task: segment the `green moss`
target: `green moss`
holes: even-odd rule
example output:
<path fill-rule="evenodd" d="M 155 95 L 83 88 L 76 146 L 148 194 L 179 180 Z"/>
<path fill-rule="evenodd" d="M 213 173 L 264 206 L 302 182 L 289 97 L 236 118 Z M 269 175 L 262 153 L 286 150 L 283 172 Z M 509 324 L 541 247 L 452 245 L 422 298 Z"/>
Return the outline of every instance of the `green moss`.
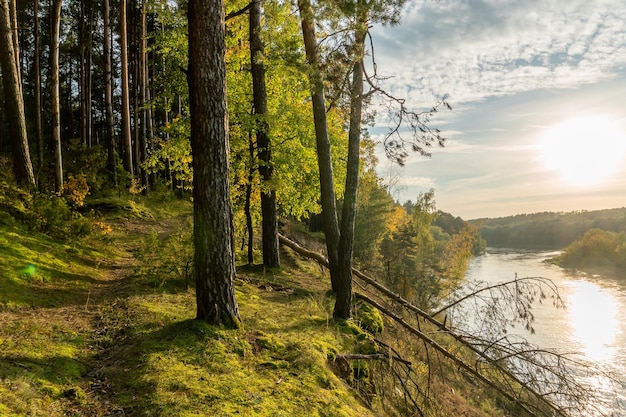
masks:
<path fill-rule="evenodd" d="M 374 334 L 378 333 L 382 333 L 384 329 L 384 322 L 381 314 L 376 308 L 371 306 L 367 303 L 363 302 L 357 302 L 357 310 L 355 315 L 360 325 L 360 327 L 369 332 Z"/>

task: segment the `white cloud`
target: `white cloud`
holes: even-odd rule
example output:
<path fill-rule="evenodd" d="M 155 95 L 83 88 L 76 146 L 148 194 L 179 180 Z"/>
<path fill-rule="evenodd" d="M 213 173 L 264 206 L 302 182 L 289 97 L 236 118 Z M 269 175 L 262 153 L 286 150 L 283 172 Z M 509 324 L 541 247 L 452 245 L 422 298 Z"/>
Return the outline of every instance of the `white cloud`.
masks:
<path fill-rule="evenodd" d="M 583 83 L 591 83 L 613 76 L 617 70 L 626 66 L 626 33 L 623 29 L 623 17 L 626 13 L 626 2 L 620 1 L 515 1 L 455 1 L 438 2 L 426 1 L 412 1 L 406 10 L 401 26 L 394 28 L 376 28 L 374 37 L 378 67 L 383 73 L 396 75 L 389 82 L 389 86 L 399 95 L 410 96 L 420 103 L 428 103 L 444 94 L 450 94 L 453 103 L 481 100 L 490 96 L 504 95 L 546 87 L 570 87 Z"/>
<path fill-rule="evenodd" d="M 449 94 L 453 112 L 442 111 L 432 120 L 431 127 L 439 127 L 448 140 L 444 149 L 434 149 L 431 160 L 411 156 L 402 170 L 385 177 L 396 178 L 394 196 L 402 201 L 430 188 L 435 188 L 437 201 L 442 209 L 467 218 L 549 210 L 589 209 L 626 205 L 626 173 L 614 176 L 622 185 L 595 191 L 567 188 L 552 174 L 548 173 L 539 157 L 538 138 L 541 131 L 559 121 L 591 114 L 609 115 L 617 120 L 626 120 L 626 109 L 620 105 L 626 92 L 626 32 L 623 18 L 626 14 L 626 3 L 622 0 L 602 0 L 590 2 L 585 0 L 410 0 L 401 25 L 394 28 L 374 28 L 374 39 L 378 69 L 381 75 L 394 75 L 383 85 L 397 96 L 407 98 L 407 104 L 423 107 L 431 106 L 444 94 Z"/>
<path fill-rule="evenodd" d="M 434 188 L 436 184 L 435 178 L 425 177 L 400 177 L 398 181 L 398 185 L 403 186 L 413 186 L 425 188 Z"/>

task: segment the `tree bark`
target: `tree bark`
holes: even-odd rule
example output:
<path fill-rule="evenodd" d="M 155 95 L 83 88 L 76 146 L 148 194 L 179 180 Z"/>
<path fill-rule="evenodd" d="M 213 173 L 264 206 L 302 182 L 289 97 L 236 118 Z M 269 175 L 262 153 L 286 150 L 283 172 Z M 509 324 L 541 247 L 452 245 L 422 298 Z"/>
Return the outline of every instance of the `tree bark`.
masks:
<path fill-rule="evenodd" d="M 138 66 L 139 102 L 138 110 L 140 113 L 141 126 L 140 133 L 140 150 L 139 157 L 142 164 L 147 160 L 147 148 L 148 144 L 147 137 L 148 131 L 147 127 L 148 121 L 148 112 L 146 107 L 147 101 L 146 97 L 147 85 L 147 21 L 146 0 L 142 0 L 140 14 L 140 41 Z M 146 170 L 140 165 L 141 182 L 144 188 L 142 194 L 147 195 L 149 188 L 148 175 Z"/>
<path fill-rule="evenodd" d="M 252 134 L 250 131 L 248 140 L 249 148 L 249 155 L 248 180 L 246 188 L 244 207 L 244 214 L 246 219 L 247 241 L 247 252 L 248 264 L 252 265 L 254 262 L 253 246 L 254 236 L 254 230 L 251 209 L 251 203 L 255 166 L 255 145 Z"/>
<path fill-rule="evenodd" d="M 321 193 L 321 200 L 325 237 L 328 255 L 332 289 L 336 294 L 339 286 L 338 261 L 338 249 L 340 233 L 337 216 L 336 201 L 333 178 L 333 173 L 330 144 L 328 132 L 325 103 L 324 87 L 320 69 L 312 7 L 310 0 L 298 0 L 298 7 L 300 12 L 301 24 L 307 59 L 309 66 L 309 78 L 316 136 L 316 141 Z"/>
<path fill-rule="evenodd" d="M 80 2 L 80 21 L 78 22 L 79 30 L 79 48 L 80 52 L 79 77 L 80 98 L 79 102 L 80 110 L 80 138 L 82 143 L 86 145 L 87 141 L 87 99 L 86 60 L 87 47 L 86 42 L 86 28 L 87 22 L 85 9 L 87 5 L 85 2 Z"/>
<path fill-rule="evenodd" d="M 34 187 L 35 183 L 33 170 L 29 152 L 25 118 L 24 106 L 22 97 L 14 48 L 8 0 L 0 0 L 0 62 L 5 99 L 5 116 L 8 122 L 10 140 L 12 144 L 12 149 L 14 173 L 18 183 Z"/>
<path fill-rule="evenodd" d="M 38 170 L 42 169 L 44 162 L 44 145 L 42 119 L 41 88 L 41 63 L 40 59 L 41 51 L 41 42 L 39 16 L 39 0 L 34 0 L 34 54 L 33 61 L 34 83 L 35 105 L 35 124 L 37 151 L 37 156 Z"/>
<path fill-rule="evenodd" d="M 110 0 L 103 0 L 104 43 L 103 48 L 105 87 L 105 112 L 106 134 L 107 162 L 107 168 L 110 178 L 117 184 L 116 165 L 117 167 L 114 125 L 113 100 L 113 85 L 112 74 L 111 41 L 112 43 L 110 20 Z"/>
<path fill-rule="evenodd" d="M 230 203 L 228 122 L 226 90 L 225 47 L 225 18 L 222 0 L 190 0 L 188 4 L 189 50 L 189 68 L 188 75 L 191 117 L 191 143 L 193 156 L 194 184 L 193 192 L 194 204 L 194 255 L 196 279 L 197 318 L 213 324 L 222 324 L 234 328 L 241 325 L 233 284 L 235 275 L 232 208 Z"/>
<path fill-rule="evenodd" d="M 144 91 L 145 125 L 146 133 L 145 137 L 146 143 L 146 156 L 144 160 L 146 159 L 148 151 L 151 151 L 154 147 L 154 121 L 153 119 L 154 115 L 151 100 L 151 96 L 150 69 L 148 53 L 147 33 L 148 29 L 147 20 L 146 1 L 144 0 L 143 5 L 143 20 L 142 24 L 143 28 L 142 45 L 144 52 Z M 146 186 L 146 190 L 151 187 L 153 188 L 156 184 L 156 174 L 152 173 L 148 179 Z"/>
<path fill-rule="evenodd" d="M 120 0 L 120 41 L 121 78 L 122 104 L 122 139 L 124 151 L 124 167 L 131 176 L 134 176 L 132 138 L 131 133 L 130 98 L 129 93 L 129 79 L 128 58 L 127 35 L 127 4 L 126 0 Z"/>
<path fill-rule="evenodd" d="M 347 167 L 343 205 L 342 210 L 340 236 L 338 248 L 338 258 L 339 262 L 338 275 L 338 286 L 336 294 L 335 317 L 349 318 L 352 298 L 352 261 L 356 212 L 356 207 L 359 179 L 360 151 L 362 120 L 364 78 L 363 69 L 363 60 L 368 24 L 368 14 L 367 7 L 361 0 L 358 4 L 354 46 L 355 55 L 352 73 L 352 80 L 350 101 L 351 105 L 348 138 L 348 146 Z"/>
<path fill-rule="evenodd" d="M 278 231 L 276 192 L 271 182 L 273 177 L 273 169 L 271 159 L 271 142 L 268 130 L 268 124 L 265 118 L 268 112 L 267 105 L 267 95 L 265 81 L 264 46 L 261 36 L 261 19 L 262 13 L 261 0 L 252 0 L 249 16 L 249 29 L 251 60 L 251 69 L 253 92 L 254 112 L 257 116 L 256 125 L 256 131 L 259 166 L 259 173 L 264 184 L 261 193 L 263 264 L 266 268 L 280 267 Z"/>
<path fill-rule="evenodd" d="M 13 46 L 14 54 L 16 65 L 19 88 L 20 88 L 20 94 L 23 95 L 22 84 L 22 72 L 20 55 L 19 38 L 18 26 L 17 9 L 17 0 L 11 0 L 10 3 L 10 12 L 11 26 Z"/>
<path fill-rule="evenodd" d="M 59 61 L 59 43 L 60 29 L 62 0 L 53 0 L 53 8 L 51 12 L 51 18 L 50 55 L 51 99 L 52 127 L 52 134 L 55 152 L 55 189 L 57 194 L 61 194 L 63 190 L 63 165 L 61 135 L 60 114 Z"/>

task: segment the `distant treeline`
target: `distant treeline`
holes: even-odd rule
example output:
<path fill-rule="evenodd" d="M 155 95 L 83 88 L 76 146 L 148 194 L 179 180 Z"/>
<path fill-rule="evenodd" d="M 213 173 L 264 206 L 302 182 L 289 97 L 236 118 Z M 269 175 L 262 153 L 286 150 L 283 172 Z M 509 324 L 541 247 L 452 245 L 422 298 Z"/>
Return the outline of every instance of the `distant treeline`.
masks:
<path fill-rule="evenodd" d="M 473 220 L 469 222 L 478 226 L 482 237 L 486 241 L 488 246 L 493 247 L 562 249 L 580 238 L 590 229 L 600 229 L 613 232 L 626 232 L 626 208 L 593 211 L 559 212 L 548 212 L 529 214 L 524 214 L 499 218 L 486 218 Z"/>

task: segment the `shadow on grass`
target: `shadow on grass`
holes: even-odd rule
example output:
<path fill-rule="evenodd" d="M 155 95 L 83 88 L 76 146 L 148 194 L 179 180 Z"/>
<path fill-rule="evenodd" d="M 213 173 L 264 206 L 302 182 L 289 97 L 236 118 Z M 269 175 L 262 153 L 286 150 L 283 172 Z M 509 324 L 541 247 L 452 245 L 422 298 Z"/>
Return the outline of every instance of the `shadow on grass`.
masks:
<path fill-rule="evenodd" d="M 166 385 L 159 388 L 168 391 L 168 396 L 173 397 L 178 393 L 182 397 L 194 396 L 188 392 L 187 383 L 205 385 L 202 396 L 198 401 L 211 402 L 211 382 L 209 376 L 210 368 L 224 366 L 227 358 L 219 356 L 228 354 L 223 349 L 224 337 L 228 337 L 229 332 L 195 319 L 188 319 L 170 324 L 152 330 L 126 335 L 122 343 L 116 343 L 106 352 L 109 356 L 105 372 L 115 392 L 115 397 L 111 399 L 128 416 L 160 415 L 174 412 L 177 406 L 176 401 L 164 399 L 157 384 Z M 198 377 L 198 368 L 206 377 Z M 229 371 L 224 367 L 223 372 Z"/>

